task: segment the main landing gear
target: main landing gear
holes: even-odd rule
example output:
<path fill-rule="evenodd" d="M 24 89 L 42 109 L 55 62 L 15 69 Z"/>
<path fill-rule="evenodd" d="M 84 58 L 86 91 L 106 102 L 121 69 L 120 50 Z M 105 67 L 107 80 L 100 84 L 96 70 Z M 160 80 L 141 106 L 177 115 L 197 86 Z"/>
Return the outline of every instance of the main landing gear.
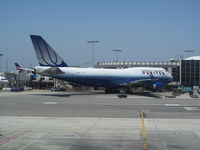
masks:
<path fill-rule="evenodd" d="M 110 93 L 115 94 L 113 93 L 117 94 L 117 97 L 120 98 L 127 98 L 127 94 L 126 93 L 130 90 L 128 90 L 124 88 L 119 89 L 118 87 L 118 89 L 116 88 L 111 89 L 113 88 L 110 89 L 106 89 L 105 92 L 106 93 L 112 94 Z"/>
<path fill-rule="evenodd" d="M 123 88 L 121 90 L 120 88 L 120 93 L 116 96 L 119 98 L 127 98 L 127 94 L 126 93 L 127 89 Z"/>
<path fill-rule="evenodd" d="M 122 94 L 118 94 L 117 97 L 120 98 L 127 98 L 127 94 L 120 93 Z"/>

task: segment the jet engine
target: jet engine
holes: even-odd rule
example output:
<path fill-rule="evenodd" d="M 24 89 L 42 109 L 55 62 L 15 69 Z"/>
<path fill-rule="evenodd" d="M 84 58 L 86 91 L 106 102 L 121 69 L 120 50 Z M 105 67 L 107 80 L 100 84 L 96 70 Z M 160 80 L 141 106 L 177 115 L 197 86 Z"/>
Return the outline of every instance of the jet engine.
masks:
<path fill-rule="evenodd" d="M 164 87 L 164 83 L 162 82 L 154 82 L 153 85 L 153 89 L 156 90 L 162 89 Z"/>

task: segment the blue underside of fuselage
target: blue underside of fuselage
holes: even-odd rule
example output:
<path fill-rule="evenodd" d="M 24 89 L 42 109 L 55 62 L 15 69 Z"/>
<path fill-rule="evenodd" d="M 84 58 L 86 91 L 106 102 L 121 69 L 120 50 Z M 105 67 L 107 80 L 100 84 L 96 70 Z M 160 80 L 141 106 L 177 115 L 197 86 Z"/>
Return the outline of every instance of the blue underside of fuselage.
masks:
<path fill-rule="evenodd" d="M 62 80 L 67 81 L 71 83 L 88 86 L 98 87 L 115 88 L 120 86 L 120 84 L 125 83 L 127 83 L 139 80 L 149 79 L 151 78 L 145 77 L 135 77 L 117 76 L 73 76 L 61 75 L 57 75 L 55 76 L 51 76 L 51 77 Z M 156 81 L 161 82 L 164 84 L 164 85 L 170 82 L 169 80 L 163 77 L 161 77 Z M 144 82 L 140 85 L 143 86 L 150 86 L 154 83 L 150 82 Z"/>

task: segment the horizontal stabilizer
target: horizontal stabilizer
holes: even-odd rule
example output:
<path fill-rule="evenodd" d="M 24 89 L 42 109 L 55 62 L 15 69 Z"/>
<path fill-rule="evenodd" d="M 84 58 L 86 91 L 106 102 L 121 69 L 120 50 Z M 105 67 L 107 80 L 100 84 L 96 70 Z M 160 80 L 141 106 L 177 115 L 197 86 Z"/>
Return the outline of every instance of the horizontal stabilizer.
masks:
<path fill-rule="evenodd" d="M 59 68 L 53 67 L 51 68 L 47 69 L 40 73 L 42 75 L 48 75 L 46 76 L 50 75 L 53 76 L 51 75 L 64 74 L 64 72 L 62 72 Z"/>

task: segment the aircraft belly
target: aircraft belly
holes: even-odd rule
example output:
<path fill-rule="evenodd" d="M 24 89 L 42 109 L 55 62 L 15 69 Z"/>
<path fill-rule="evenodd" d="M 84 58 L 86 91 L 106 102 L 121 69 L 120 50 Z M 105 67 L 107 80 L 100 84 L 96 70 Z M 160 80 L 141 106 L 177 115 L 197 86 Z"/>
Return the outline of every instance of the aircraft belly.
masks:
<path fill-rule="evenodd" d="M 135 76 L 129 77 L 131 76 L 94 76 L 72 75 L 60 74 L 58 75 L 52 76 L 52 77 L 63 80 L 68 81 L 68 82 L 80 85 L 90 86 L 97 87 L 104 87 L 108 88 L 119 87 L 122 85 L 127 86 L 137 87 L 138 86 L 152 86 L 154 83 L 156 81 L 148 77 Z M 165 79 L 163 78 L 157 78 L 156 82 L 162 82 L 163 84 L 167 84 Z M 142 82 L 138 82 L 136 81 L 144 80 L 148 80 L 149 78 L 149 81 Z"/>
<path fill-rule="evenodd" d="M 134 81 L 141 79 L 141 77 L 135 77 L 113 76 L 76 76 L 62 75 L 58 75 L 60 76 L 55 76 L 55 78 L 67 81 L 72 83 L 76 83 L 76 84 L 89 86 L 104 87 L 117 87 L 121 85 L 122 83 L 126 83 Z"/>
<path fill-rule="evenodd" d="M 127 78 L 121 77 L 116 77 L 116 76 L 114 77 L 110 76 L 112 77 L 105 76 L 107 77 L 103 76 L 68 76 L 64 75 L 66 76 L 60 75 L 62 76 L 56 76 L 55 78 L 67 81 L 73 83 L 79 84 L 81 85 L 101 87 L 115 87 L 120 85 L 120 83 L 127 82 Z"/>

